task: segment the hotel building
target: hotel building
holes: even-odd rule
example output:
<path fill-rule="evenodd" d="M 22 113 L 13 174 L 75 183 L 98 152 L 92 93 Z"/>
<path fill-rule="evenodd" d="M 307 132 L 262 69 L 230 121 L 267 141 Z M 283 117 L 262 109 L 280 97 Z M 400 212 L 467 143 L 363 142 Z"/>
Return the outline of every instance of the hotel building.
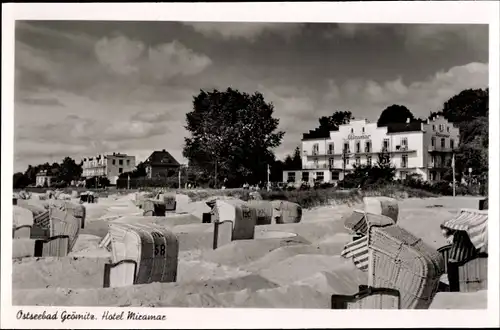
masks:
<path fill-rule="evenodd" d="M 450 168 L 453 151 L 457 149 L 459 141 L 459 129 L 442 117 L 437 117 L 424 123 L 408 121 L 402 124 L 390 124 L 384 127 L 378 127 L 376 123 L 371 123 L 366 120 L 353 120 L 348 124 L 341 125 L 337 131 L 324 131 L 317 129 L 304 134 L 301 145 L 302 161 L 302 171 L 283 171 L 283 181 L 294 183 L 308 182 L 312 183 L 316 181 L 333 183 L 344 178 L 344 173 L 348 173 L 354 169 L 354 165 L 369 164 L 376 164 L 380 153 L 387 153 L 396 169 L 396 179 L 404 179 L 409 174 L 416 173 L 421 175 L 423 180 L 432 181 L 440 181 L 443 172 Z"/>
<path fill-rule="evenodd" d="M 97 177 L 106 177 L 113 186 L 116 182 L 120 174 L 132 171 L 135 169 L 135 156 L 131 156 L 124 154 L 114 153 L 111 155 L 106 155 L 102 154 L 94 157 L 89 157 L 83 158 L 82 170 L 82 177 L 88 178 Z"/>

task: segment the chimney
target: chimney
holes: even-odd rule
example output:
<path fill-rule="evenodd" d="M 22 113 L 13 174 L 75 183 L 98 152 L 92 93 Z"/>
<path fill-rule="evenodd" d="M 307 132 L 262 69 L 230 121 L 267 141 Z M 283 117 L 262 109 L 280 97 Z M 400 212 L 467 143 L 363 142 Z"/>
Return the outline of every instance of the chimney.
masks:
<path fill-rule="evenodd" d="M 166 152 L 166 150 L 164 149 L 162 149 L 162 152 Z"/>
<path fill-rule="evenodd" d="M 424 124 L 425 123 L 421 122 L 421 130 L 424 131 Z"/>
<path fill-rule="evenodd" d="M 409 124 L 410 122 L 410 118 L 407 118 L 406 123 Z"/>

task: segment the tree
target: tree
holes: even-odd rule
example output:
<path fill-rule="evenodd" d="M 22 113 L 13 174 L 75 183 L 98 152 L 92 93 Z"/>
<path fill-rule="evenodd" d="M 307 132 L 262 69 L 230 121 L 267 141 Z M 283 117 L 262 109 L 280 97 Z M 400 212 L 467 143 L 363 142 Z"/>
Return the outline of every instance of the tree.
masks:
<path fill-rule="evenodd" d="M 489 108 L 489 88 L 485 90 L 479 89 L 467 89 L 452 97 L 447 101 L 445 102 L 441 112 L 447 120 L 456 123 L 462 123 L 470 121 L 480 117 L 487 117 Z"/>
<path fill-rule="evenodd" d="M 329 131 L 333 131 L 338 130 L 339 125 L 347 124 L 351 121 L 350 120 L 354 119 L 351 112 L 349 111 L 338 111 L 329 116 L 324 116 L 319 118 L 320 127 L 318 128 L 323 129 Z"/>
<path fill-rule="evenodd" d="M 143 178 L 147 176 L 145 163 L 141 162 L 140 162 L 133 171 L 123 173 L 119 175 L 119 179 L 128 179 L 129 175 L 131 179 Z"/>
<path fill-rule="evenodd" d="M 65 157 L 62 162 L 59 168 L 56 179 L 57 181 L 61 181 L 67 184 L 71 184 L 71 181 L 79 179 L 82 173 L 82 168 L 81 164 L 77 164 L 73 158 L 69 157 Z"/>
<path fill-rule="evenodd" d="M 18 172 L 13 175 L 13 188 L 16 189 L 22 189 L 26 187 L 30 184 L 29 178 L 23 173 L 22 172 Z"/>
<path fill-rule="evenodd" d="M 253 184 L 266 180 L 267 174 L 267 165 L 274 161 L 274 155 L 271 150 L 279 146 L 284 135 L 283 131 L 277 131 L 279 119 L 273 118 L 274 106 L 270 103 L 266 103 L 262 94 L 257 92 L 251 95 L 229 88 L 225 91 L 212 90 L 208 92 L 201 90 L 199 94 L 193 98 L 193 111 L 186 114 L 187 128 L 191 136 L 185 139 L 183 154 L 191 164 L 198 167 L 208 176 L 217 180 L 219 187 L 222 180 L 227 179 L 226 186 L 238 186 L 246 182 Z"/>
<path fill-rule="evenodd" d="M 381 114 L 377 122 L 377 126 L 381 127 L 386 126 L 390 123 L 406 123 L 409 117 L 411 122 L 416 120 L 414 116 L 410 110 L 406 107 L 402 105 L 397 105 L 393 104 L 385 109 Z"/>

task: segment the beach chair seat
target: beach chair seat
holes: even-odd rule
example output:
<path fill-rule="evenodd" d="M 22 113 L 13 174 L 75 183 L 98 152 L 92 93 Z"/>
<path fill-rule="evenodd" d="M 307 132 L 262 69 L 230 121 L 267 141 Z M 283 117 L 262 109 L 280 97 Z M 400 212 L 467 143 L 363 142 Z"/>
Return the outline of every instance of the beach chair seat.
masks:
<path fill-rule="evenodd" d="M 331 300 L 331 308 L 334 309 L 400 309 L 400 295 L 399 291 L 391 288 L 381 288 L 371 287 L 364 285 L 359 285 L 359 292 L 352 295 L 332 295 Z"/>
<path fill-rule="evenodd" d="M 273 220 L 274 208 L 271 202 L 270 201 L 258 200 L 249 200 L 247 203 L 249 207 L 253 208 L 256 210 L 257 216 L 256 225 L 267 225 L 271 224 Z"/>
<path fill-rule="evenodd" d="M 134 260 L 129 260 L 125 259 L 120 261 L 116 263 L 111 263 L 105 264 L 103 283 L 103 288 L 114 287 L 121 287 L 134 285 L 136 272 L 137 264 Z"/>

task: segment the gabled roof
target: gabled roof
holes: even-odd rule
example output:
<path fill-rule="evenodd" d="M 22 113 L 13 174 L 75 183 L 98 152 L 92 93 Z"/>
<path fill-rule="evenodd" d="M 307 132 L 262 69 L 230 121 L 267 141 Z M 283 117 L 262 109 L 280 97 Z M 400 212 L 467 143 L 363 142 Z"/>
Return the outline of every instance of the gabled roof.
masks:
<path fill-rule="evenodd" d="M 406 123 L 391 123 L 387 124 L 387 133 L 394 133 L 407 132 L 422 131 L 422 124 L 419 120 L 414 122 Z"/>
<path fill-rule="evenodd" d="M 164 149 L 161 151 L 154 151 L 148 158 L 144 163 L 145 165 L 160 166 L 180 166 L 180 165 L 177 161 L 169 152 Z"/>

